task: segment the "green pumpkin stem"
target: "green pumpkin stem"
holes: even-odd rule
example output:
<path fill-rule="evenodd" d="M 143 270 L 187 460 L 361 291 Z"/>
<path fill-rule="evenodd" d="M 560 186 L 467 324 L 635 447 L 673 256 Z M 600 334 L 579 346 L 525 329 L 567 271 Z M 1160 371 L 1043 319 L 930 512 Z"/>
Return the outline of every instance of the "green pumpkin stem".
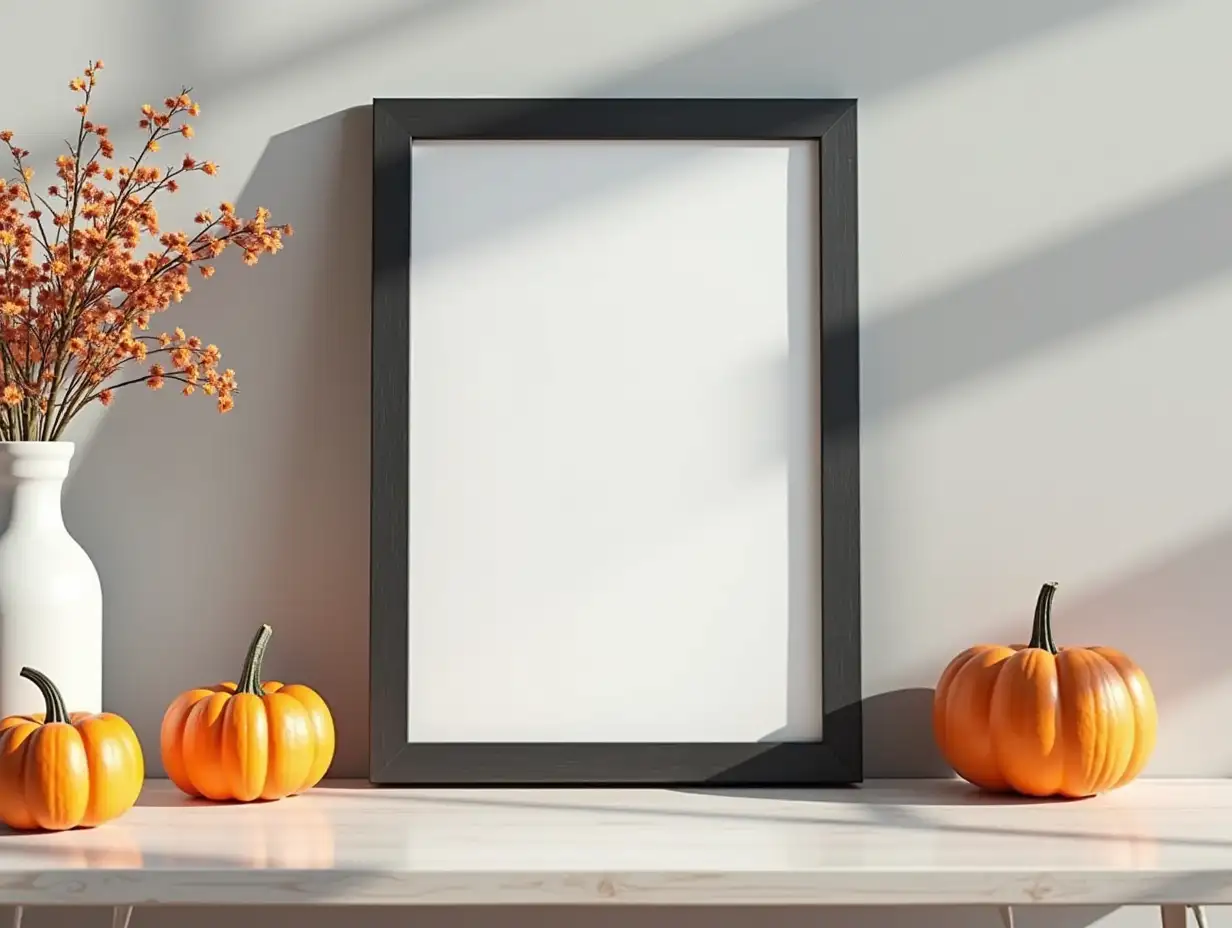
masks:
<path fill-rule="evenodd" d="M 20 677 L 30 680 L 38 687 L 44 698 L 46 707 L 44 724 L 59 723 L 70 723 L 70 717 L 62 695 L 54 683 L 45 675 L 39 671 L 29 667 L 23 667 L 20 672 Z"/>
<path fill-rule="evenodd" d="M 1051 622 L 1051 611 L 1053 599 L 1057 588 L 1057 583 L 1050 582 L 1043 585 L 1038 596 L 1034 615 L 1032 632 L 1028 647 L 1046 650 L 1055 655 L 1058 650 L 1053 640 Z"/>
<path fill-rule="evenodd" d="M 263 695 L 261 676 L 264 656 L 272 633 L 272 628 L 266 624 L 262 624 L 256 633 L 250 644 L 237 685 L 236 693 L 247 693 L 259 696 Z"/>

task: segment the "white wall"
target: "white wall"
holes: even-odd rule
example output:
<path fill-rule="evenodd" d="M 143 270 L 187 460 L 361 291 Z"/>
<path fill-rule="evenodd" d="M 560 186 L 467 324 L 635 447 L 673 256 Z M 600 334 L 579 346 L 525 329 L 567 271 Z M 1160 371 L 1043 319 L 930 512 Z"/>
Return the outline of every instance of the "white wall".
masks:
<path fill-rule="evenodd" d="M 182 323 L 220 345 L 242 380 L 238 411 L 221 419 L 203 403 L 145 391 L 122 396 L 86 440 L 66 501 L 71 526 L 96 559 L 106 586 L 106 700 L 154 744 L 162 705 L 183 686 L 232 674 L 253 624 L 270 620 L 277 630 L 269 670 L 314 681 L 335 707 L 341 732 L 336 774 L 365 773 L 368 444 L 369 119 L 363 107 L 375 95 L 825 95 L 859 97 L 864 419 L 864 626 L 870 775 L 927 774 L 939 770 L 923 721 L 929 688 L 948 657 L 976 639 L 1021 639 L 1038 583 L 1058 579 L 1058 638 L 1119 644 L 1146 664 L 1161 701 L 1162 734 L 1150 775 L 1232 775 L 1232 740 L 1210 737 L 1232 706 L 1232 676 L 1223 672 L 1232 630 L 1232 430 L 1225 427 L 1232 381 L 1232 125 L 1226 101 L 1232 9 L 1222 0 L 1036 0 L 1032 3 L 888 0 L 395 0 L 178 3 L 11 4 L 3 18 L 6 84 L 0 115 L 41 156 L 58 144 L 72 111 L 65 80 L 93 56 L 108 60 L 96 115 L 119 130 L 140 104 L 192 84 L 205 110 L 191 151 L 223 164 L 213 188 L 193 183 L 167 225 L 222 197 L 268 206 L 298 229 L 284 254 L 250 270 L 230 262 L 176 313 Z M 1155 925 L 1147 911 L 1026 913 L 1025 925 Z M 516 917 L 518 925 L 631 924 L 645 915 L 536 913 Z M 756 914 L 670 913 L 654 925 L 754 925 Z M 133 925 L 204 925 L 218 913 L 139 912 Z M 842 913 L 835 925 L 920 925 L 914 916 Z M 500 913 L 439 914 L 432 926 L 503 924 Z M 937 915 L 933 925 L 995 925 L 993 912 Z M 401 923 L 394 912 L 354 916 L 366 927 Z M 65 915 L 33 912 L 27 925 L 70 924 Z M 529 215 L 513 215 L 493 235 L 514 235 Z M 816 924 L 809 913 L 790 913 L 784 925 Z M 235 913 L 232 925 L 258 924 L 259 913 Z"/>

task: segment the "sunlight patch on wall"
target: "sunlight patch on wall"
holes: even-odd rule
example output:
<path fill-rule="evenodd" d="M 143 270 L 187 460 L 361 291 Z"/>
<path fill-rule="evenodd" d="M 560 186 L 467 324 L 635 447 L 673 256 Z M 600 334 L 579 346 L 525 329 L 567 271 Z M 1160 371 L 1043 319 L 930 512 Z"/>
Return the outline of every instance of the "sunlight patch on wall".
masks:
<path fill-rule="evenodd" d="M 1222 118 L 1227 73 L 1225 31 L 1211 26 L 1229 16 L 1220 0 L 1193 0 L 1168 4 L 1132 4 L 940 74 L 868 104 L 861 110 L 862 254 L 866 267 L 894 266 L 896 272 L 863 277 L 866 319 L 899 309 L 922 290 L 938 290 L 1133 209 L 1137 205 L 1182 190 L 1232 162 L 1232 122 Z M 1150 65 L 1164 48 L 1185 50 L 1170 58 L 1165 72 Z"/>

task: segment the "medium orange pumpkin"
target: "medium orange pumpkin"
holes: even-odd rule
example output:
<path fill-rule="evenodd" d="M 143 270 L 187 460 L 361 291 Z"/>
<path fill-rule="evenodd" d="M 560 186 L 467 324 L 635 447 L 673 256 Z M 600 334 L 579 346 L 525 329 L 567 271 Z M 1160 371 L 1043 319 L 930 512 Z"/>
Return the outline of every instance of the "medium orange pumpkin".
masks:
<path fill-rule="evenodd" d="M 1085 797 L 1119 787 L 1133 780 L 1144 769 L 1156 742 L 1157 709 L 1151 688 L 1144 671 L 1123 653 L 1108 647 L 1056 647 L 1052 638 L 1051 613 L 1056 583 L 1044 584 L 1037 600 L 1031 637 L 1028 645 L 977 645 L 956 656 L 945 669 L 936 688 L 933 707 L 934 736 L 942 754 L 959 775 L 976 786 L 992 791 L 1010 791 L 1037 797 Z"/>
<path fill-rule="evenodd" d="M 331 714 L 323 698 L 308 686 L 261 681 L 263 659 L 273 629 L 262 624 L 250 645 L 239 680 L 190 690 L 177 697 L 165 711 L 160 734 L 161 757 L 168 776 L 186 794 L 214 800 L 271 800 L 306 791 L 322 780 L 334 756 L 335 732 Z"/>
<path fill-rule="evenodd" d="M 0 721 L 0 819 L 12 829 L 62 831 L 80 826 L 93 827 L 121 816 L 133 806 L 143 786 L 144 758 L 138 738 L 126 719 L 111 713 L 69 713 L 57 686 L 41 672 L 25 666 L 19 674 L 39 687 L 47 706 L 44 714 L 8 717 Z"/>

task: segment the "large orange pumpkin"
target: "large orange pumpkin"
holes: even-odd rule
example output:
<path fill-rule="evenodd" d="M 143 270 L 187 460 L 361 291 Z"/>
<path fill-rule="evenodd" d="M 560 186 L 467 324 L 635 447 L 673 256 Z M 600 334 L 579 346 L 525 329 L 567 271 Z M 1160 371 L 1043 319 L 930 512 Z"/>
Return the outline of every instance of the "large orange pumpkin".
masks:
<path fill-rule="evenodd" d="M 1122 652 L 1106 647 L 1056 647 L 1052 638 L 1051 611 L 1056 583 L 1044 584 L 1037 600 L 1031 637 L 1028 645 L 977 645 L 962 652 L 945 669 L 936 688 L 933 709 L 934 736 L 942 754 L 960 776 L 979 787 L 993 791 L 1010 791 L 1037 797 L 1084 797 L 1116 788 L 1133 780 L 1143 770 L 1155 746 L 1157 714 L 1153 693 L 1143 670 Z"/>
<path fill-rule="evenodd" d="M 160 733 L 161 756 L 168 776 L 184 793 L 209 799 L 246 801 L 279 799 L 312 788 L 323 778 L 335 754 L 335 731 L 330 711 L 321 696 L 305 685 L 261 681 L 262 664 L 272 629 L 263 624 L 251 642 L 239 680 L 186 691 L 175 699 L 165 712 Z"/>
<path fill-rule="evenodd" d="M 11 716 L 0 721 L 0 819 L 12 829 L 62 831 L 80 826 L 93 827 L 121 816 L 133 806 L 143 786 L 144 760 L 140 744 L 129 722 L 115 714 L 69 713 L 58 687 L 41 672 L 25 666 L 19 674 L 39 687 L 46 702 L 46 713 L 27 716 Z"/>

